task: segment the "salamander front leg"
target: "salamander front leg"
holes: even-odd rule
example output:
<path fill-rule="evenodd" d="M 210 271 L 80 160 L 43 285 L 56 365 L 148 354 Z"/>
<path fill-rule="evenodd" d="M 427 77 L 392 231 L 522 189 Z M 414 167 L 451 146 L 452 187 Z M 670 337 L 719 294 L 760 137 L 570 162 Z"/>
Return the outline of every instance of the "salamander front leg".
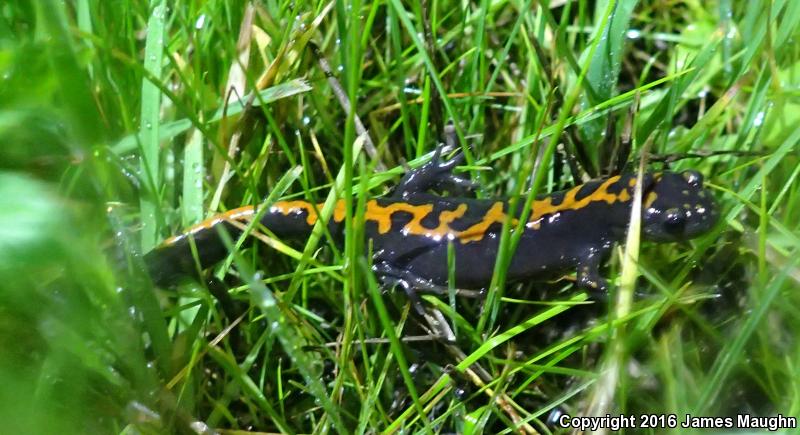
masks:
<path fill-rule="evenodd" d="M 415 311 L 421 316 L 425 317 L 425 311 L 421 301 L 415 289 L 410 282 L 402 277 L 402 271 L 385 262 L 374 264 L 372 268 L 376 276 L 384 288 L 389 289 L 396 287 L 401 287 L 408 297 Z"/>
<path fill-rule="evenodd" d="M 427 291 L 442 294 L 448 291 L 447 287 L 443 287 L 432 283 L 428 280 L 406 270 L 398 268 L 387 261 L 382 261 L 373 265 L 372 269 L 382 284 L 387 288 L 398 286 L 404 290 L 417 313 L 424 316 L 425 312 L 420 298 L 417 291 Z"/>
<path fill-rule="evenodd" d="M 593 251 L 579 261 L 577 268 L 577 285 L 582 289 L 588 292 L 592 298 L 599 299 L 604 298 L 608 290 L 608 284 L 607 280 L 601 277 L 599 270 L 602 258 L 602 253 Z"/>

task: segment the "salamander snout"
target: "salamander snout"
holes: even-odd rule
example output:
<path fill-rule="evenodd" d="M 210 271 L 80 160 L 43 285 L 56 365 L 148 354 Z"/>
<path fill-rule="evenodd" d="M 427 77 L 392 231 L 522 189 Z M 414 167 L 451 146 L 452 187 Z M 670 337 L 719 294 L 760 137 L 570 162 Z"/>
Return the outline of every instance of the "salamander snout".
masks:
<path fill-rule="evenodd" d="M 719 211 L 711 193 L 703 187 L 703 176 L 697 171 L 685 171 L 680 173 L 672 172 L 665 172 L 654 175 L 653 182 L 644 196 L 643 211 L 643 230 L 646 239 L 657 241 L 682 241 L 696 237 L 710 230 L 716 223 L 719 217 Z"/>

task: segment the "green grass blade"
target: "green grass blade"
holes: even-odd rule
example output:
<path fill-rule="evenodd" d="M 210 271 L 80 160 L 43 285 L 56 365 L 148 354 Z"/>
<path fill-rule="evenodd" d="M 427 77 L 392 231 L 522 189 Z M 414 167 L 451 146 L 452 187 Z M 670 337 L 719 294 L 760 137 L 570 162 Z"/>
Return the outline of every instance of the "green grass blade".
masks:
<path fill-rule="evenodd" d="M 161 92 L 159 87 L 144 78 L 142 84 L 142 99 L 140 117 L 140 155 L 141 161 L 140 168 L 145 185 L 145 192 L 140 203 L 142 220 L 141 241 L 142 251 L 148 251 L 155 247 L 158 241 L 158 232 L 161 224 L 159 191 L 161 187 L 162 170 L 159 133 L 160 127 Z M 154 8 L 148 22 L 144 56 L 144 69 L 157 79 L 161 77 L 162 67 L 164 60 L 164 42 L 166 14 L 166 4 L 162 2 Z"/>
<path fill-rule="evenodd" d="M 184 149 L 183 156 L 183 164 L 184 168 L 183 175 L 181 203 L 182 221 L 184 227 L 188 227 L 193 224 L 203 219 L 204 211 L 203 206 L 204 194 L 203 185 L 205 177 L 205 171 L 203 163 L 203 154 L 204 142 L 202 134 L 199 130 L 193 130 Z"/>

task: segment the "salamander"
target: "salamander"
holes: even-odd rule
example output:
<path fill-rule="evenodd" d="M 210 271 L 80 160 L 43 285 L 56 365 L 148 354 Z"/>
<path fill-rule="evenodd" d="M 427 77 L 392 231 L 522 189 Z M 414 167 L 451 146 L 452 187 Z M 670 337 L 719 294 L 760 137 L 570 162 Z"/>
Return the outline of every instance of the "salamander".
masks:
<path fill-rule="evenodd" d="M 502 225 L 510 211 L 508 200 L 471 198 L 463 196 L 441 196 L 431 192 L 436 189 L 454 191 L 470 186 L 470 182 L 453 173 L 451 169 L 461 162 L 461 155 L 442 163 L 437 153 L 433 160 L 404 176 L 393 194 L 368 200 L 364 211 L 365 239 L 372 241 L 373 271 L 385 286 L 400 286 L 410 293 L 416 290 L 440 290 L 448 285 L 448 244 L 452 243 L 455 255 L 454 286 L 460 289 L 482 289 L 490 284 L 498 250 Z M 604 291 L 608 283 L 599 275 L 599 267 L 615 243 L 623 239 L 628 228 L 637 176 L 625 174 L 579 185 L 567 190 L 540 196 L 534 200 L 518 246 L 510 261 L 507 273 L 508 280 L 538 279 L 571 270 L 577 271 L 577 283 L 582 289 Z M 685 241 L 708 231 L 718 220 L 718 211 L 711 193 L 704 188 L 702 175 L 695 171 L 665 172 L 643 174 L 642 232 L 645 239 L 660 242 Z M 156 284 L 166 285 L 197 270 L 189 241 L 193 237 L 201 268 L 207 268 L 224 259 L 228 253 L 216 230 L 222 225 L 235 237 L 241 234 L 242 223 L 247 223 L 260 211 L 249 205 L 214 216 L 165 241 L 144 257 Z M 308 237 L 323 205 L 300 200 L 275 202 L 262 212 L 260 223 L 281 239 L 300 239 Z M 339 199 L 327 227 L 334 238 L 341 243 L 345 216 L 345 202 Z M 511 219 L 514 225 L 521 214 L 519 208 Z"/>

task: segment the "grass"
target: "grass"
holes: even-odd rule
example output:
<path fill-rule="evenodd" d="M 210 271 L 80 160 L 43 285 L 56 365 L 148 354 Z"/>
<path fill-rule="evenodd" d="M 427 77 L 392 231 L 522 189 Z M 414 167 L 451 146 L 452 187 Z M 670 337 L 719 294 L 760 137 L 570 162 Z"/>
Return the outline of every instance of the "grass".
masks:
<path fill-rule="evenodd" d="M 174 433 L 209 427 L 226 431 L 303 433 L 446 432 L 470 433 L 551 432 L 558 414 L 664 414 L 714 416 L 800 416 L 800 265 L 800 135 L 796 128 L 800 106 L 799 3 L 785 0 L 742 2 L 533 1 L 431 2 L 90 2 L 7 2 L 0 6 L 0 350 L 0 420 L 10 433 Z M 636 169 L 645 153 L 647 168 L 702 171 L 722 208 L 722 222 L 707 235 L 685 244 L 655 244 L 633 238 L 615 252 L 603 274 L 615 285 L 606 303 L 592 303 L 568 281 L 508 283 L 504 272 L 518 239 L 507 221 L 486 300 L 425 295 L 426 304 L 439 310 L 458 338 L 452 345 L 433 340 L 400 291 L 384 293 L 371 273 L 363 219 L 366 198 L 386 194 L 406 169 L 425 163 L 451 119 L 468 160 L 458 171 L 480 182 L 478 197 L 508 196 L 523 202 L 578 181 Z M 348 202 L 344 245 L 336 245 L 321 223 L 303 244 L 282 244 L 256 225 L 248 229 L 270 244 L 229 240 L 234 256 L 211 272 L 225 284 L 189 283 L 172 292 L 152 287 L 138 256 L 170 235 L 218 211 L 287 198 L 325 203 L 320 213 L 328 219 L 338 198 Z M 311 47 L 318 46 L 355 110 L 347 114 L 327 80 Z M 354 114 L 363 122 L 370 136 L 360 135 Z"/>

